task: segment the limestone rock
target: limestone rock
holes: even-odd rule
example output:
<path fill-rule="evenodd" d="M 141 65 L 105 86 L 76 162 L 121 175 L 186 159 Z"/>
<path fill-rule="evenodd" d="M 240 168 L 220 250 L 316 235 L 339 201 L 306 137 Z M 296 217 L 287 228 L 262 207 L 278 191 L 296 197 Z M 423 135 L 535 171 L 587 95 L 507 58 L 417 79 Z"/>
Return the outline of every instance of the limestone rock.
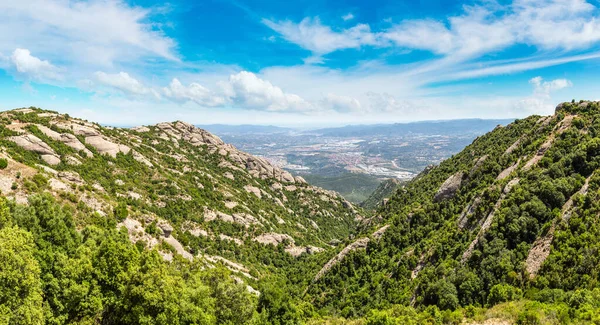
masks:
<path fill-rule="evenodd" d="M 145 157 L 141 154 L 134 150 L 132 150 L 132 155 L 135 160 L 142 163 L 151 168 L 155 166 Z"/>
<path fill-rule="evenodd" d="M 9 137 L 9 140 L 14 142 L 23 149 L 37 153 L 41 155 L 52 155 L 57 156 L 53 149 L 48 145 L 40 139 L 34 135 L 30 134 L 26 134 L 22 135 Z"/>
<path fill-rule="evenodd" d="M 287 241 L 288 243 L 292 244 L 294 243 L 294 239 L 290 236 L 286 234 L 271 233 L 267 233 L 256 237 L 252 240 L 263 244 L 270 244 L 276 246 Z"/>
<path fill-rule="evenodd" d="M 85 142 L 95 148 L 99 153 L 103 154 L 107 154 L 112 157 L 116 157 L 117 153 L 121 152 L 127 154 L 131 150 L 128 146 L 115 143 L 108 140 L 103 136 L 99 135 L 95 135 L 93 136 L 88 136 L 85 138 Z"/>
<path fill-rule="evenodd" d="M 84 151 L 89 158 L 93 156 L 92 152 L 87 149 L 79 140 L 75 135 L 68 133 L 59 133 L 43 125 L 36 124 L 36 126 L 40 131 L 53 140 L 61 142 L 74 149 L 78 151 Z"/>
<path fill-rule="evenodd" d="M 244 190 L 245 190 L 249 193 L 251 193 L 257 196 L 259 199 L 263 197 L 262 196 L 260 189 L 256 187 L 250 185 L 246 185 L 245 187 L 244 185 Z"/>
<path fill-rule="evenodd" d="M 437 192 L 434 197 L 434 201 L 438 202 L 444 200 L 452 198 L 456 193 L 460 187 L 462 183 L 462 179 L 464 174 L 461 170 L 448 178 L 441 186 Z"/>
<path fill-rule="evenodd" d="M 62 171 L 60 172 L 58 172 L 58 177 L 71 183 L 81 184 L 85 183 L 84 182 L 78 174 L 74 172 Z"/>

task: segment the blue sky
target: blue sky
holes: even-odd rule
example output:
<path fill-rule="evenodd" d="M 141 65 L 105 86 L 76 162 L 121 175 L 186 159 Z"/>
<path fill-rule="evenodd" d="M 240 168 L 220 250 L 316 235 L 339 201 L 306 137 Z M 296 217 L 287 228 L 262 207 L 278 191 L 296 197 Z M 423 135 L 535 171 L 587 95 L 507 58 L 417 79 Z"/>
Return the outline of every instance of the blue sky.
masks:
<path fill-rule="evenodd" d="M 533 114 L 551 114 L 557 102 L 574 99 L 598 99 L 600 63 L 600 2 L 596 0 L 432 1 L 314 1 L 220 0 L 159 2 L 147 0 L 126 1 L 116 0 L 71 1 L 67 0 L 0 0 L 0 109 L 37 106 L 113 125 L 138 125 L 180 119 L 199 124 L 271 124 L 289 126 L 308 126 L 409 121 L 430 119 L 522 117 Z"/>

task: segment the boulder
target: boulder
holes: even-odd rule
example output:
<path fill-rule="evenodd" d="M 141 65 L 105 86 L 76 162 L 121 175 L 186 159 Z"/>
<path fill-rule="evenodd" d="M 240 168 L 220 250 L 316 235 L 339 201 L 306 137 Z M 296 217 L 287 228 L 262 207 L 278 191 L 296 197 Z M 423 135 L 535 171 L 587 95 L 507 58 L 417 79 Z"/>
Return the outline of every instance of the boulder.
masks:
<path fill-rule="evenodd" d="M 453 198 L 456 193 L 460 187 L 462 183 L 462 179 L 464 174 L 461 170 L 448 178 L 441 186 L 437 192 L 434 197 L 434 201 L 437 202 L 448 199 Z"/>
<path fill-rule="evenodd" d="M 117 144 L 108 140 L 104 137 L 100 135 L 95 135 L 93 136 L 89 136 L 85 138 L 85 142 L 95 148 L 99 153 L 103 154 L 107 154 L 112 157 L 116 157 L 117 153 L 121 152 L 126 154 L 131 150 L 128 146 Z"/>

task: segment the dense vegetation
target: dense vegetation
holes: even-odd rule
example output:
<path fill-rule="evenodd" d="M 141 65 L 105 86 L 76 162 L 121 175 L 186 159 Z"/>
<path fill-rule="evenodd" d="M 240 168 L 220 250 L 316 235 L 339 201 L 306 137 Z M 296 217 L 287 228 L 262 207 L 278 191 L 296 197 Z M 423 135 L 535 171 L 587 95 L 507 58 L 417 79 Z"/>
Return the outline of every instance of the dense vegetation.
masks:
<path fill-rule="evenodd" d="M 293 234 L 297 243 L 328 243 L 323 253 L 292 256 L 285 251 L 285 245 L 261 245 L 250 238 L 268 231 L 252 225 L 247 227 L 220 221 L 205 222 L 197 204 L 218 208 L 225 196 L 213 185 L 225 186 L 252 211 L 281 211 L 278 207 L 239 190 L 248 176 L 233 169 L 234 179 L 215 181 L 201 172 L 162 173 L 163 178 L 147 183 L 157 173 L 134 160 L 131 154 L 118 154 L 115 159 L 98 154 L 77 166 L 57 165 L 55 169 L 77 171 L 81 178 L 98 180 L 105 190 L 101 195 L 83 185 L 57 193 L 49 191 L 49 179 L 40 173 L 12 174 L 13 194 L 25 191 L 29 194 L 27 206 L 0 199 L 0 323 L 13 324 L 342 324 L 453 324 L 497 318 L 520 324 L 600 324 L 600 173 L 600 110 L 598 103 L 576 102 L 561 105 L 553 117 L 533 116 L 499 128 L 477 139 L 460 153 L 426 171 L 398 190 L 371 216 L 357 217 L 355 226 L 348 218 L 320 217 L 317 230 L 300 232 L 291 225 L 307 213 L 301 197 L 286 189 L 288 211 L 278 229 Z M 131 233 L 117 224 L 125 219 L 141 217 L 150 212 L 174 224 L 173 232 L 184 248 L 198 257 L 188 260 L 175 253 L 171 262 L 164 262 L 165 252 L 176 252 L 165 240 L 157 220 L 143 224 L 145 233 L 160 244 L 149 247 L 142 241 L 131 243 Z M 202 157 L 193 167 L 215 175 L 225 173 L 217 154 L 195 149 L 180 141 L 178 150 L 192 151 Z M 81 193 L 100 195 L 112 203 L 113 209 L 102 216 L 79 201 Z M 180 227 L 191 220 L 215 234 L 240 235 L 244 243 L 207 236 L 195 236 Z M 30 164 L 41 163 L 38 156 L 1 140 L 12 158 Z M 247 275 L 201 256 L 222 256 L 248 266 Z M 169 202 L 162 207 L 121 195 L 124 186 L 154 200 Z M 309 199 L 323 201 L 322 207 L 342 213 L 344 204 L 326 201 L 316 195 Z M 258 179 L 253 183 L 272 194 L 272 180 Z M 29 131 L 52 144 L 56 151 L 67 150 L 30 127 Z M 180 194 L 183 188 L 192 200 L 165 200 Z M 181 162 L 164 158 L 170 169 L 179 170 Z M 157 138 L 154 129 L 142 136 L 146 142 Z M 12 160 L 0 173 L 14 173 Z M 153 147 L 167 151 L 167 144 L 160 142 Z M 190 182 L 201 182 L 202 188 L 191 189 Z M 125 140 L 126 136 L 115 130 L 112 136 Z M 3 128 L 4 136 L 14 135 L 9 128 Z M 151 156 L 150 149 L 139 149 L 144 155 Z M 126 185 L 114 185 L 116 176 Z M 247 284 L 258 290 L 260 294 L 248 289 Z M 356 227 L 356 233 L 344 237 Z"/>
<path fill-rule="evenodd" d="M 369 209 L 376 209 L 381 205 L 386 203 L 388 198 L 404 183 L 394 178 L 390 178 L 392 179 L 387 179 L 380 183 L 378 187 L 360 204 L 362 208 Z"/>
<path fill-rule="evenodd" d="M 381 182 L 381 180 L 374 176 L 358 173 L 344 173 L 340 175 L 331 176 L 309 175 L 304 176 L 309 183 L 322 188 L 338 192 L 345 198 L 351 202 L 358 204 L 364 201 L 377 189 Z"/>
<path fill-rule="evenodd" d="M 324 277 L 310 286 L 306 298 L 327 313 L 350 318 L 367 315 L 374 309 L 386 310 L 395 305 L 412 305 L 422 311 L 429 306 L 449 311 L 470 307 L 491 307 L 499 303 L 525 298 L 548 304 L 535 309 L 525 302 L 523 311 L 532 310 L 532 325 L 542 321 L 544 310 L 552 310 L 556 323 L 572 320 L 597 322 L 600 260 L 597 252 L 600 247 L 599 218 L 600 175 L 593 174 L 600 164 L 600 111 L 597 103 L 564 103 L 550 120 L 534 116 L 497 129 L 477 139 L 460 153 L 421 175 L 392 197 L 388 203 L 378 211 L 382 222 L 391 225 L 379 241 L 372 240 L 366 249 L 352 251 Z M 529 274 L 527 260 L 536 239 L 553 234 L 550 253 L 537 274 Z M 454 195 L 446 199 L 435 199 L 436 193 L 445 180 L 458 173 L 463 181 Z M 590 183 L 587 193 L 578 194 L 587 179 Z M 516 164 L 516 168 L 500 178 L 500 172 Z M 539 150 L 548 139 L 553 139 L 550 146 Z M 537 155 L 541 159 L 534 164 L 526 164 Z M 363 233 L 367 234 L 376 228 L 371 226 Z M 514 185 L 511 190 L 506 189 L 509 181 Z M 489 228 L 481 227 L 488 218 Z"/>

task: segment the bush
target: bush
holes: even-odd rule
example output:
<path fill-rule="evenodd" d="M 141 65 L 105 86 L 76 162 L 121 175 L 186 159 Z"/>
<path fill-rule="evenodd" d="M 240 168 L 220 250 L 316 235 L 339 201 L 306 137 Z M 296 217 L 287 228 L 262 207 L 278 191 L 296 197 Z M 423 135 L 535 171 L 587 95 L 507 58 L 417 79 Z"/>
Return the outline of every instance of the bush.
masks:
<path fill-rule="evenodd" d="M 0 169 L 4 169 L 7 168 L 8 164 L 8 163 L 7 159 L 3 158 L 1 158 L 0 161 Z"/>
<path fill-rule="evenodd" d="M 497 284 L 491 288 L 488 297 L 488 304 L 491 306 L 498 304 L 498 303 L 516 300 L 522 297 L 522 291 L 519 289 L 507 284 Z"/>

